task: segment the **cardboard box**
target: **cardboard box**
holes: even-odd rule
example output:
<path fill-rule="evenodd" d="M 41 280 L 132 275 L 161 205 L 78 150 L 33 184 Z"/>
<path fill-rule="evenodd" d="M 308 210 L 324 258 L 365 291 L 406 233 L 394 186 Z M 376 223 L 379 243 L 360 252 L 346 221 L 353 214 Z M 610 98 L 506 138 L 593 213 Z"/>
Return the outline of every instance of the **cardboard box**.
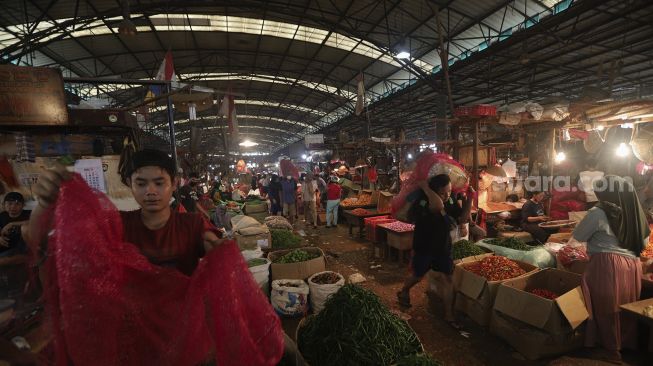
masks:
<path fill-rule="evenodd" d="M 261 247 L 261 249 L 271 248 L 272 244 L 271 234 L 268 232 L 264 233 L 255 235 L 241 235 L 237 233 L 234 234 L 234 238 L 238 244 L 240 250 L 254 250 L 258 247 Z"/>
<path fill-rule="evenodd" d="M 500 284 L 506 281 L 490 281 L 467 270 L 463 266 L 478 261 L 474 260 L 469 262 L 456 264 L 453 276 L 454 288 L 456 292 L 455 309 L 466 314 L 479 325 L 485 326 L 489 325 L 495 298 Z M 519 261 L 514 261 L 527 272 L 522 277 L 530 273 L 536 272 L 538 268 L 531 264 Z"/>
<path fill-rule="evenodd" d="M 408 250 L 412 249 L 413 239 L 413 231 L 407 232 L 395 232 L 390 230 L 386 230 L 387 232 L 387 245 L 391 247 L 395 248 L 399 250 Z"/>
<path fill-rule="evenodd" d="M 283 264 L 284 263 L 274 263 L 275 259 L 293 250 L 293 249 L 275 251 L 268 254 L 268 258 L 273 262 L 270 267 L 271 273 L 271 280 L 284 279 L 299 279 L 304 280 L 316 273 L 321 272 L 326 270 L 326 262 L 323 251 L 320 248 L 312 247 L 299 248 L 310 253 L 319 253 L 321 256 L 304 262 Z"/>
<path fill-rule="evenodd" d="M 583 347 L 585 336 L 585 326 L 584 324 L 572 332 L 557 334 L 550 334 L 527 324 L 510 318 L 497 311 L 493 311 L 490 326 L 490 331 L 495 335 L 503 339 L 526 358 L 530 360 L 534 360 L 548 356 L 563 354 Z"/>
<path fill-rule="evenodd" d="M 495 254 L 488 249 L 483 247 L 481 247 L 481 248 L 488 253 L 484 254 L 473 256 L 462 258 L 463 259 L 454 260 L 454 264 L 465 263 L 469 263 L 480 260 L 487 257 L 492 256 Z"/>
<path fill-rule="evenodd" d="M 361 190 L 359 194 L 359 198 L 363 197 L 364 196 L 369 196 L 370 198 L 370 204 L 375 205 L 377 205 L 379 198 L 379 191 L 375 190 L 363 189 L 365 190 Z"/>
<path fill-rule="evenodd" d="M 379 191 L 378 193 L 377 212 L 382 213 L 389 212 L 387 213 L 391 212 L 391 207 L 394 196 L 392 193 L 384 191 Z"/>
<path fill-rule="evenodd" d="M 589 317 L 580 286 L 582 278 L 580 275 L 556 269 L 546 269 L 529 275 L 505 281 L 499 286 L 495 300 L 491 331 L 507 341 L 518 351 L 528 358 L 533 359 L 565 353 L 583 346 L 582 337 L 583 333 L 579 328 Z M 529 292 L 537 288 L 548 290 L 560 295 L 554 300 L 545 299 Z"/>

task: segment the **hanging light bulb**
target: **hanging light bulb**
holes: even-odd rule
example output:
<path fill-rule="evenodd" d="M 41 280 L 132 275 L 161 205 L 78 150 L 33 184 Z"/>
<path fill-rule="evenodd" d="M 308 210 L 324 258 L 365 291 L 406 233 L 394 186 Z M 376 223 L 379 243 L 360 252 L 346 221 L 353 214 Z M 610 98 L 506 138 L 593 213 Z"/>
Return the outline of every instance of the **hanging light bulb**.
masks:
<path fill-rule="evenodd" d="M 556 163 L 559 163 L 565 160 L 566 158 L 566 153 L 561 151 L 557 153 L 554 159 Z"/>
<path fill-rule="evenodd" d="M 622 144 L 621 142 L 616 150 L 616 155 L 619 157 L 625 157 L 629 156 L 631 150 L 629 146 L 626 143 L 622 142 Z"/>

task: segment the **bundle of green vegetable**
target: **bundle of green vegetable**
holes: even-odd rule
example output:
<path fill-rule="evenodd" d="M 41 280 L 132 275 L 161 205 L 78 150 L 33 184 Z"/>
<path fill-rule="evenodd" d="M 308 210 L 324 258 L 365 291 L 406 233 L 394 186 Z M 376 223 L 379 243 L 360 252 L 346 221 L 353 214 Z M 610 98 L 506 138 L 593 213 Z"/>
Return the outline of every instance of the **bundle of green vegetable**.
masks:
<path fill-rule="evenodd" d="M 443 366 L 439 361 L 432 359 L 429 355 L 421 353 L 423 354 L 415 354 L 404 357 L 399 360 L 398 361 L 395 366 Z"/>
<path fill-rule="evenodd" d="M 272 241 L 272 248 L 277 249 L 286 249 L 295 248 L 299 246 L 302 240 L 300 236 L 294 234 L 287 230 L 273 229 L 270 230 Z"/>
<path fill-rule="evenodd" d="M 485 243 L 504 247 L 517 250 L 528 251 L 532 249 L 532 247 L 526 244 L 521 240 L 514 237 L 510 237 L 506 238 L 499 239 L 499 238 L 485 240 Z"/>
<path fill-rule="evenodd" d="M 379 298 L 373 293 L 356 285 L 349 284 L 342 287 L 339 291 L 328 298 L 322 311 L 316 315 L 306 318 L 305 323 L 298 331 L 298 344 L 300 351 L 308 363 L 314 366 L 379 365 L 390 365 L 403 357 L 422 352 L 422 347 L 415 333 L 406 323 L 390 312 L 388 308 L 380 302 Z"/>
<path fill-rule="evenodd" d="M 247 263 L 249 268 L 259 266 L 267 263 L 267 260 L 262 258 L 256 258 L 252 259 L 249 259 Z"/>
<path fill-rule="evenodd" d="M 316 258 L 321 255 L 318 253 L 310 253 L 304 250 L 296 249 L 280 257 L 273 260 L 274 263 L 294 263 L 307 261 Z"/>
<path fill-rule="evenodd" d="M 452 248 L 453 258 L 454 260 L 458 260 L 464 258 L 477 255 L 485 254 L 485 252 L 482 248 L 467 240 L 460 240 L 453 244 Z"/>

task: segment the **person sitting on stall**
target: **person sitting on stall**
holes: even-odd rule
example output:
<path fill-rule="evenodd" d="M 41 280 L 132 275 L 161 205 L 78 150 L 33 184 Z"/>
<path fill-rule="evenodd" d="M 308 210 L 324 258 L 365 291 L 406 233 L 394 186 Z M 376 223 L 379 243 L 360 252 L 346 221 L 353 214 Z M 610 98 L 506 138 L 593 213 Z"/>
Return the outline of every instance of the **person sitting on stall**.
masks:
<path fill-rule="evenodd" d="M 223 242 L 220 232 L 197 213 L 179 213 L 170 208 L 169 204 L 175 185 L 175 162 L 163 151 L 147 149 L 135 153 L 132 160 L 132 165 L 127 172 L 128 182 L 134 197 L 141 209 L 135 211 L 121 212 L 124 235 L 124 241 L 135 244 L 150 263 L 159 266 L 173 268 L 186 275 L 191 276 L 203 256 Z M 47 171 L 40 176 L 34 192 L 38 199 L 38 203 L 29 220 L 27 241 L 32 248 L 38 247 L 45 242 L 52 225 L 54 216 L 53 206 L 58 197 L 61 183 L 71 177 L 65 167 L 58 165 L 53 169 Z M 286 354 L 294 356 L 297 345 L 284 333 Z"/>
<path fill-rule="evenodd" d="M 283 207 L 283 214 L 288 220 L 293 225 L 297 216 L 296 204 L 297 196 L 297 184 L 293 177 L 289 175 L 281 183 L 282 192 L 281 192 Z"/>
<path fill-rule="evenodd" d="M 406 307 L 410 307 L 410 289 L 420 282 L 429 270 L 434 270 L 439 278 L 438 282 L 445 286 L 442 290 L 444 294 L 445 320 L 456 329 L 462 328 L 455 320 L 453 307 L 454 303 L 454 295 L 452 277 L 454 266 L 452 255 L 452 232 L 458 229 L 458 224 L 464 224 L 470 216 L 472 199 L 466 200 L 464 206 L 460 206 L 451 196 L 452 187 L 450 177 L 445 174 L 439 174 L 429 179 L 428 183 L 424 181 L 417 182 L 421 189 L 411 205 L 408 216 L 415 225 L 413 240 L 413 254 L 410 265 L 412 272 L 411 276 L 407 278 L 402 289 L 397 294 L 399 304 Z M 474 189 L 469 185 L 469 196 L 473 195 Z"/>
<path fill-rule="evenodd" d="M 633 186 L 628 180 L 608 174 L 607 185 L 595 184 L 593 188 L 599 201 L 587 214 L 576 227 L 572 234 L 574 239 L 580 242 L 587 242 L 587 251 L 590 256 L 590 261 L 583 275 L 582 288 L 586 306 L 590 315 L 586 329 L 585 343 L 586 347 L 602 346 L 604 351 L 597 355 L 610 362 L 621 363 L 620 351 L 623 347 L 637 349 L 637 320 L 627 316 L 621 316 L 618 306 L 640 300 L 642 269 L 639 258 L 640 254 L 649 241 L 650 230 L 643 210 L 639 202 Z"/>
<path fill-rule="evenodd" d="M 531 198 L 527 201 L 524 204 L 521 211 L 521 226 L 523 230 L 531 234 L 534 240 L 542 244 L 545 244 L 551 234 L 537 225 L 540 223 L 545 222 L 550 220 L 550 217 L 545 215 L 545 212 L 542 203 L 545 197 L 545 192 L 537 191 L 531 191 L 530 194 Z"/>
<path fill-rule="evenodd" d="M 326 220 L 326 228 L 337 227 L 338 223 L 338 210 L 342 193 L 342 189 L 338 182 L 338 176 L 332 176 L 328 185 L 327 190 Z"/>
<path fill-rule="evenodd" d="M 0 299 L 6 298 L 17 299 L 21 298 L 27 282 L 29 278 L 27 265 L 28 259 L 28 253 L 27 246 L 22 237 L 21 229 L 23 225 L 27 224 L 30 216 L 30 211 L 24 209 L 25 204 L 23 195 L 17 192 L 8 192 L 3 199 L 3 205 L 4 211 L 0 215 Z"/>

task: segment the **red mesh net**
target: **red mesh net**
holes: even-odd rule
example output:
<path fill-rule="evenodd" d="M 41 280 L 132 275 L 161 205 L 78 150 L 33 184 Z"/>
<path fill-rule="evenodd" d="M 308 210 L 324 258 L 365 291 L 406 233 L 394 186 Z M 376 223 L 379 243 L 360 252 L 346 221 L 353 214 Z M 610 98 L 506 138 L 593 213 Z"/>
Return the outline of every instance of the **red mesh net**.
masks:
<path fill-rule="evenodd" d="M 121 216 L 105 195 L 91 190 L 78 175 L 63 184 L 55 211 L 56 230 L 49 243 L 48 278 L 47 284 L 48 308 L 54 332 L 54 365 L 195 365 L 214 359 L 218 365 L 275 365 L 283 354 L 283 335 L 279 320 L 250 273 L 235 243 L 227 242 L 212 251 L 201 261 L 191 278 L 175 270 L 150 264 L 134 245 L 123 242 Z"/>

